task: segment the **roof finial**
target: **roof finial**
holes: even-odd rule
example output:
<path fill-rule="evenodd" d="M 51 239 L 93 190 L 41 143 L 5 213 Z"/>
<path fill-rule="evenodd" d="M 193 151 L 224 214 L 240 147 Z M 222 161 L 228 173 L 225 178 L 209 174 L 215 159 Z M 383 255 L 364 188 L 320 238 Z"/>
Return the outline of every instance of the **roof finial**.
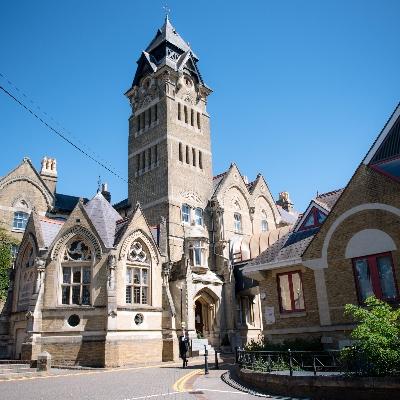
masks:
<path fill-rule="evenodd" d="M 162 8 L 164 8 L 166 15 L 166 20 L 168 20 L 168 14 L 170 10 L 168 4 L 167 4 Z"/>
<path fill-rule="evenodd" d="M 101 180 L 100 175 L 99 173 L 99 177 L 97 182 L 98 186 L 97 192 L 99 193 L 100 192 Z"/>

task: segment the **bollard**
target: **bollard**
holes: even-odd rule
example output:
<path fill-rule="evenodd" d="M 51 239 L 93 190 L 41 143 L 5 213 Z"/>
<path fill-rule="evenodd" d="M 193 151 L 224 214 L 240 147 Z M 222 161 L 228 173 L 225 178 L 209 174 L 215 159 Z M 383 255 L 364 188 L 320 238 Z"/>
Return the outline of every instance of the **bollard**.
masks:
<path fill-rule="evenodd" d="M 218 360 L 218 352 L 219 351 L 215 350 L 215 369 L 219 369 Z"/>
<path fill-rule="evenodd" d="M 204 345 L 205 349 L 205 375 L 208 374 L 209 374 L 208 361 L 208 352 L 207 347 L 208 346 Z"/>
<path fill-rule="evenodd" d="M 289 360 L 289 364 L 290 376 L 293 376 L 293 372 L 292 357 L 291 351 L 292 350 L 288 349 Z"/>

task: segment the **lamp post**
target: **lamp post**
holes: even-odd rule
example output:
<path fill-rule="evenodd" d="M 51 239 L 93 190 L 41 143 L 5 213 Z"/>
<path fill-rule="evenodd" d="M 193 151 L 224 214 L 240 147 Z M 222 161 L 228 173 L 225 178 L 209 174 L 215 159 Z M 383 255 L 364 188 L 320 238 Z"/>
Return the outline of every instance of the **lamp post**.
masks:
<path fill-rule="evenodd" d="M 183 313 L 182 300 L 182 296 L 183 286 L 184 286 L 183 282 L 181 282 L 178 285 L 179 290 L 180 288 L 180 315 L 181 323 L 181 327 L 183 327 Z"/>

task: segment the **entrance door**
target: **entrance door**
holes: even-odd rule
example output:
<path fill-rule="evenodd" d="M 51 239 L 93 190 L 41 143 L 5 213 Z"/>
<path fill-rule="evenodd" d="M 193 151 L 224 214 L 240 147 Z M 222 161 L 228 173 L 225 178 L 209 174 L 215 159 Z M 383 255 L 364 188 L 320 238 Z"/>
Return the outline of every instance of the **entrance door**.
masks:
<path fill-rule="evenodd" d="M 204 336 L 203 325 L 203 313 L 202 306 L 201 302 L 197 300 L 195 303 L 195 329 L 203 335 L 201 336 Z"/>
<path fill-rule="evenodd" d="M 14 359 L 21 359 L 21 357 L 22 345 L 27 334 L 26 333 L 26 329 L 16 329 L 15 334 L 16 339 L 15 340 L 15 350 Z"/>

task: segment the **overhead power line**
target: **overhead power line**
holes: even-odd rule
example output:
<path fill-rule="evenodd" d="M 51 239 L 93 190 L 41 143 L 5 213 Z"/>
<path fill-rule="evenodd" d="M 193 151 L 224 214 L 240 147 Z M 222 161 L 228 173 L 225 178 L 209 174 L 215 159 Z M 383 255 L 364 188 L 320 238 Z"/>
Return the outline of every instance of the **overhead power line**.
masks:
<path fill-rule="evenodd" d="M 135 186 L 148 194 L 156 196 L 156 194 L 147 187 L 140 185 L 134 181 L 128 179 L 128 180 L 124 178 L 119 174 L 108 167 L 93 157 L 58 131 L 41 118 L 34 112 L 5 89 L 4 87 L 0 86 L 0 89 L 20 105 L 29 112 L 42 123 L 68 143 L 83 154 L 120 179 L 126 183 L 131 184 Z M 60 124 L 55 121 L 58 125 Z"/>

